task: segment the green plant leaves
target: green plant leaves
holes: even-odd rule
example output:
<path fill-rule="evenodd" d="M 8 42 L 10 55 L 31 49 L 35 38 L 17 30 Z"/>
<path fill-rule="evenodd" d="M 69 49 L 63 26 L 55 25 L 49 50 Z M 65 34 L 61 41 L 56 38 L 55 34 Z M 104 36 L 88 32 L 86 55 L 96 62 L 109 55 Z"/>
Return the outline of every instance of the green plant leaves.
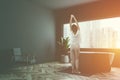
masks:
<path fill-rule="evenodd" d="M 63 54 L 67 54 L 67 52 L 70 46 L 69 41 L 70 41 L 69 37 L 63 38 L 62 36 L 59 42 L 58 40 L 57 42 L 59 46 L 59 48 L 62 53 Z"/>

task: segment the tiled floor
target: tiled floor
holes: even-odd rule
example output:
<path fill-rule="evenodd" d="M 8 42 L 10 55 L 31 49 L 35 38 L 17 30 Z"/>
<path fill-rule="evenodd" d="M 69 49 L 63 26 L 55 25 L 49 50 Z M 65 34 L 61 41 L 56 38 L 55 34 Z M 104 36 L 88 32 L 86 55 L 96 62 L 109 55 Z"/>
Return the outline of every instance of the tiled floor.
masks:
<path fill-rule="evenodd" d="M 61 71 L 67 70 L 65 69 L 71 66 L 71 64 L 64 64 L 56 62 L 49 62 L 51 63 L 37 64 L 29 66 L 17 67 L 12 70 L 12 71 L 5 74 L 0 74 L 0 80 L 120 80 L 120 69 L 118 68 L 112 68 L 111 72 L 107 73 L 102 73 L 89 76 L 85 76 L 72 74 L 63 72 Z"/>

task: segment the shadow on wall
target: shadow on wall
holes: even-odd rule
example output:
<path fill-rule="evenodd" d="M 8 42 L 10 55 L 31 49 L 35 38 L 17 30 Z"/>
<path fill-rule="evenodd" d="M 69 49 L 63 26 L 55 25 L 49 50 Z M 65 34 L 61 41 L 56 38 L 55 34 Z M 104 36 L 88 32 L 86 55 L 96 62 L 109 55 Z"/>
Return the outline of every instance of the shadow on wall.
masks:
<path fill-rule="evenodd" d="M 0 72 L 2 72 L 6 70 L 9 70 L 12 66 L 13 62 L 12 64 L 12 60 L 13 52 L 12 54 L 11 49 L 5 49 L 7 50 L 3 49 L 5 50 L 0 50 Z"/>

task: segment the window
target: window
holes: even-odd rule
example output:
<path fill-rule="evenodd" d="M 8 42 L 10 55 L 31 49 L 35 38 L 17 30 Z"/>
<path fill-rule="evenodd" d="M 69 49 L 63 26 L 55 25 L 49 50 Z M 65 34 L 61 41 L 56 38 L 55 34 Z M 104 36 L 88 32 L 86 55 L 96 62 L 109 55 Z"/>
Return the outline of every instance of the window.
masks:
<path fill-rule="evenodd" d="M 87 21 L 83 22 L 79 22 L 80 30 L 81 37 L 80 46 L 82 48 L 120 48 L 120 17 L 115 17 L 117 18 L 112 18 L 97 20 Z M 70 37 L 70 29 L 69 24 L 64 24 L 63 27 L 63 36 L 66 37 Z"/>

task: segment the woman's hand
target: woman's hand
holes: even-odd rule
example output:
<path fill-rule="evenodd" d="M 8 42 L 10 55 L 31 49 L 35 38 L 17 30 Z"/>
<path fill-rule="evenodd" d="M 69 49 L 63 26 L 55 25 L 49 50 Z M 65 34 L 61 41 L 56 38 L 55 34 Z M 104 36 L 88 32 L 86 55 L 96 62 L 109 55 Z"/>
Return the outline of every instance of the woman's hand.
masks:
<path fill-rule="evenodd" d="M 74 16 L 72 13 L 71 15 L 72 19 Z"/>

